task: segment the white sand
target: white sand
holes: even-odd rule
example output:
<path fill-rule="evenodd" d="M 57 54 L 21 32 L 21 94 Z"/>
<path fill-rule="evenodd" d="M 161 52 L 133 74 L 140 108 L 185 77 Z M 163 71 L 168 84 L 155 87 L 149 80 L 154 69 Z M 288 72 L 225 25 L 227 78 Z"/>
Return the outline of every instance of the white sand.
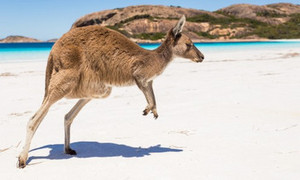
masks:
<path fill-rule="evenodd" d="M 37 149 L 29 153 L 30 163 L 25 169 L 16 169 L 17 157 L 23 145 L 27 121 L 40 106 L 44 93 L 44 78 L 45 62 L 11 63 L 0 64 L 0 179 L 152 179 L 290 179 L 300 179 L 300 63 L 299 48 L 288 48 L 290 49 L 237 52 L 204 52 L 206 59 L 201 65 L 177 58 L 167 69 L 164 74 L 154 81 L 159 116 L 158 120 L 154 120 L 151 114 L 145 117 L 141 115 L 147 101 L 137 87 L 115 88 L 109 98 L 102 100 L 94 100 L 85 107 L 74 121 L 71 132 L 71 146 L 78 152 L 77 156 L 63 155 L 63 117 L 77 100 L 62 100 L 53 106 L 39 128 L 32 142 L 31 149 Z"/>

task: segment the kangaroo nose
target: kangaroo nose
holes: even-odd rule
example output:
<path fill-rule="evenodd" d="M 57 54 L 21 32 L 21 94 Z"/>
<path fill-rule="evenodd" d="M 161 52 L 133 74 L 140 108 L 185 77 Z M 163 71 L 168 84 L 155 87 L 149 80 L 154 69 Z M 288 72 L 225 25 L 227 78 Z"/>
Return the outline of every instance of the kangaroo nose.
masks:
<path fill-rule="evenodd" d="M 202 62 L 204 59 L 204 55 L 202 54 L 200 54 L 198 59 L 199 60 L 195 62 Z"/>
<path fill-rule="evenodd" d="M 201 61 L 199 62 L 202 62 L 204 60 L 204 56 L 199 50 L 197 53 L 198 56 Z"/>

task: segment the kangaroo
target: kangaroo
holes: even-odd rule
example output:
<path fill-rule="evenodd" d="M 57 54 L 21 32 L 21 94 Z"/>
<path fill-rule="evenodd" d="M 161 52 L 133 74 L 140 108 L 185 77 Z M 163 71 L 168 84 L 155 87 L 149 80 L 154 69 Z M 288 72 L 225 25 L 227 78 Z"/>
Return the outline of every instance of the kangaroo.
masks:
<path fill-rule="evenodd" d="M 79 112 L 91 99 L 109 97 L 113 86 L 127 86 L 136 84 L 143 93 L 146 98 L 148 104 L 142 114 L 146 116 L 149 112 L 153 112 L 154 118 L 158 117 L 155 98 L 152 86 L 153 79 L 162 73 L 168 64 L 176 57 L 180 57 L 189 59 L 195 62 L 202 62 L 205 56 L 197 49 L 189 38 L 185 35 L 182 32 L 186 19 L 184 14 L 174 27 L 169 30 L 163 43 L 156 50 L 147 50 L 142 48 L 118 32 L 98 25 L 94 25 L 77 28 L 72 29 L 61 37 L 54 45 L 50 53 L 47 64 L 45 83 L 45 95 L 41 107 L 28 122 L 25 143 L 23 149 L 18 158 L 18 167 L 23 168 L 25 167 L 32 138 L 41 122 L 46 115 L 49 109 L 54 103 L 63 98 L 78 98 L 79 100 L 76 104 L 65 116 L 64 123 L 65 139 L 64 150 L 66 154 L 76 155 L 76 151 L 70 148 L 70 127 L 74 119 Z"/>

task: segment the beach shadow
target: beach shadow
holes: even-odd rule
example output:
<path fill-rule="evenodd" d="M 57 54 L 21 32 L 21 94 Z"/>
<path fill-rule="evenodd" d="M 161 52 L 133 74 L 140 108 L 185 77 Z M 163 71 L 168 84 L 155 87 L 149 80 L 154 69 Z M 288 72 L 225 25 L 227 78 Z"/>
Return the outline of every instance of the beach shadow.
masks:
<path fill-rule="evenodd" d="M 106 143 L 92 142 L 85 141 L 81 142 L 76 142 L 71 144 L 71 148 L 75 150 L 78 153 L 75 156 L 64 154 L 64 144 L 56 144 L 48 145 L 33 149 L 29 152 L 31 152 L 43 149 L 50 149 L 49 156 L 32 156 L 28 158 L 27 164 L 29 164 L 32 160 L 43 159 L 57 160 L 61 159 L 80 158 L 92 158 L 97 157 L 102 158 L 111 157 L 115 157 L 119 156 L 127 158 L 148 156 L 154 153 L 178 152 L 183 151 L 180 149 L 174 149 L 165 147 L 161 147 L 161 145 L 152 146 L 147 148 L 135 147 L 119 144 L 110 143 Z"/>

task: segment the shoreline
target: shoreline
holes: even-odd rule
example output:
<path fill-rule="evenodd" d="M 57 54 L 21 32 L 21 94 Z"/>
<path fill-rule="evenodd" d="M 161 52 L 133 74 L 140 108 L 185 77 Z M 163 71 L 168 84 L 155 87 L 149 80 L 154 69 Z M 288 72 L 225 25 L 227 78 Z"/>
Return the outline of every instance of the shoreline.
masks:
<path fill-rule="evenodd" d="M 229 43 L 236 42 L 266 42 L 271 41 L 269 42 L 278 41 L 300 41 L 300 39 L 269 39 L 261 38 L 259 39 L 230 39 L 224 40 L 214 39 L 210 39 L 198 40 L 192 39 L 193 43 L 224 43 L 231 42 Z M 154 41 L 146 40 L 142 40 L 130 39 L 136 43 L 141 44 L 157 44 L 162 42 L 162 40 Z"/>
<path fill-rule="evenodd" d="M 278 41 L 300 41 L 300 39 L 230 39 L 226 40 L 210 39 L 212 40 L 207 39 L 205 40 L 191 40 L 195 43 L 216 43 L 239 42 L 266 42 L 271 41 L 269 42 Z M 37 42 L 33 42 L 27 41 L 29 42 L 0 42 L 0 44 L 26 44 L 24 43 L 32 44 L 49 43 L 54 43 L 56 42 L 43 41 Z M 134 42 L 138 44 L 159 44 L 163 41 L 160 40 L 158 41 L 142 40 L 138 40 L 130 39 Z"/>
<path fill-rule="evenodd" d="M 266 50 L 276 52 L 282 48 L 287 48 L 292 49 L 295 53 L 299 51 L 298 49 L 300 46 L 300 39 L 295 39 L 289 40 L 284 39 L 280 40 L 256 41 L 229 41 L 207 42 L 195 43 L 195 46 L 200 49 L 204 53 L 210 53 L 217 50 L 219 54 L 224 52 L 229 55 L 227 59 L 232 59 L 232 56 L 236 56 L 247 48 L 247 50 L 255 51 L 259 54 L 262 50 Z M 42 61 L 46 61 L 53 45 L 53 43 L 48 43 L 44 42 L 42 43 L 14 43 L 0 44 L 0 64 L 7 63 L 30 62 Z M 138 45 L 145 49 L 152 50 L 156 48 L 161 44 L 158 43 L 142 43 Z M 263 49 L 260 47 L 264 47 Z"/>

